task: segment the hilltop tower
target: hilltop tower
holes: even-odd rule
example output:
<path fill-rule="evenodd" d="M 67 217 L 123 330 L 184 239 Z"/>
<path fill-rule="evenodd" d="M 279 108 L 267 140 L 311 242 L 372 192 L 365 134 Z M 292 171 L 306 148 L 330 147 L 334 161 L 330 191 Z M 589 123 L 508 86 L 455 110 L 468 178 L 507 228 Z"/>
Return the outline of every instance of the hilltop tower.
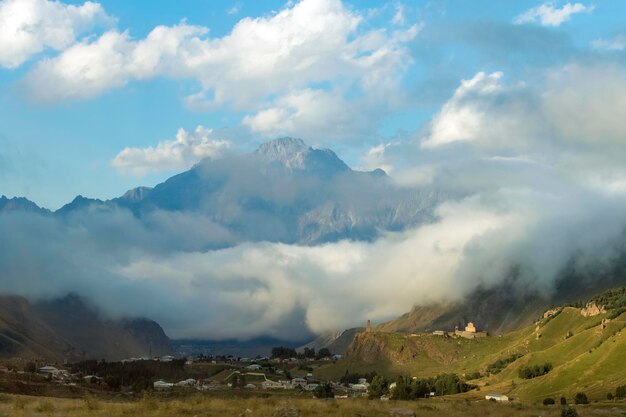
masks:
<path fill-rule="evenodd" d="M 368 318 L 366 327 L 365 332 L 367 333 L 371 333 L 372 331 L 371 322 Z"/>

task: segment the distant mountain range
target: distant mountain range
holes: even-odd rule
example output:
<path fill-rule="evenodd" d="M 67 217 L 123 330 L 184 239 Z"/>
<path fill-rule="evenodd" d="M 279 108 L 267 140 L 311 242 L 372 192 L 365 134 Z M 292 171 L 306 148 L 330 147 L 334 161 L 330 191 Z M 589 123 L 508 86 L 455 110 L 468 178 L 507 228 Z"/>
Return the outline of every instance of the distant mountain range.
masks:
<path fill-rule="evenodd" d="M 126 208 L 139 218 L 143 218 L 156 211 L 200 214 L 232 234 L 234 241 L 268 241 L 288 243 L 314 244 L 345 239 L 372 240 L 383 230 L 401 230 L 433 219 L 433 210 L 442 200 L 442 196 L 433 188 L 407 188 L 398 186 L 381 169 L 365 172 L 351 170 L 332 150 L 310 148 L 301 139 L 282 138 L 263 144 L 252 154 L 236 155 L 217 160 L 205 159 L 187 171 L 172 177 L 153 188 L 141 187 L 130 190 L 120 197 L 105 201 L 79 196 L 55 212 L 50 212 L 23 198 L 0 198 L 0 211 L 28 211 L 67 217 L 77 212 L 102 211 Z M 207 242 L 206 248 L 213 246 L 213 242 Z"/>

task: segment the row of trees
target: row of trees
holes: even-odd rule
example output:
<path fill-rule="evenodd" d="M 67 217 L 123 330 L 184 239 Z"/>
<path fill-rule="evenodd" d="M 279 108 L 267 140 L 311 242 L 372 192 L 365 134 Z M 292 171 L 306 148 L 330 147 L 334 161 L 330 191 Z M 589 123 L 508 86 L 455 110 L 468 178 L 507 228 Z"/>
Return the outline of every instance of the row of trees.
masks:
<path fill-rule="evenodd" d="M 333 356 L 329 349 L 325 348 L 320 349 L 317 353 L 314 348 L 305 347 L 302 353 L 297 352 L 295 349 L 281 346 L 272 348 L 271 355 L 272 358 L 283 359 L 295 358 L 302 359 L 321 359 Z"/>
<path fill-rule="evenodd" d="M 177 378 L 182 379 L 186 376 L 184 368 L 185 360 L 180 359 L 166 362 L 147 360 L 127 362 L 126 363 L 89 360 L 77 363 L 71 366 L 71 371 L 75 373 L 81 373 L 84 375 L 95 375 L 103 379 L 106 384 L 112 389 L 119 389 L 122 387 L 132 387 L 133 390 L 138 391 L 147 390 L 152 388 L 152 382 L 154 378 L 173 379 Z"/>
<path fill-rule="evenodd" d="M 498 374 L 510 364 L 523 356 L 517 352 L 506 358 L 500 359 L 489 365 L 488 364 L 487 371 L 491 374 Z"/>
<path fill-rule="evenodd" d="M 580 392 L 575 395 L 574 400 L 575 404 L 588 404 L 589 402 L 587 395 L 583 392 Z M 543 400 L 543 404 L 546 405 L 553 405 L 557 402 L 552 398 L 547 398 Z M 561 397 L 560 400 L 560 404 L 563 406 L 567 405 L 567 400 L 565 397 Z"/>
<path fill-rule="evenodd" d="M 370 384 L 369 391 L 370 398 L 378 398 L 384 395 L 391 394 L 391 398 L 397 400 L 415 400 L 430 395 L 431 391 L 438 395 L 450 395 L 468 391 L 472 387 L 464 382 L 455 374 L 443 374 L 436 377 L 417 379 L 406 377 L 399 377 L 395 382 L 395 389 L 389 390 L 389 381 L 380 376 L 375 376 Z"/>

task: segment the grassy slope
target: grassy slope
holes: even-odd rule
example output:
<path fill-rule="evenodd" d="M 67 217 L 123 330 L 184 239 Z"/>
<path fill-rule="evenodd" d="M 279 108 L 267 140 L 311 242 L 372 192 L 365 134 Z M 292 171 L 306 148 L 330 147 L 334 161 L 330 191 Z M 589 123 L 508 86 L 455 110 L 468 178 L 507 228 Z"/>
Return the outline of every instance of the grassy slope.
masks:
<path fill-rule="evenodd" d="M 489 364 L 519 352 L 524 355 L 499 374 L 484 377 L 474 382 L 486 388 L 465 395 L 470 396 L 483 396 L 486 390 L 506 393 L 525 400 L 538 401 L 548 396 L 564 396 L 571 398 L 577 391 L 585 391 L 592 399 L 602 399 L 618 385 L 626 384 L 626 332 L 621 331 L 626 324 L 626 313 L 610 322 L 606 330 L 600 331 L 600 321 L 607 316 L 583 317 L 578 309 L 568 307 L 555 317 L 541 320 L 539 324 L 541 337 L 537 340 L 534 325 L 502 336 L 471 340 L 446 338 L 429 335 L 412 336 L 403 334 L 378 332 L 360 335 L 352 357 L 333 365 L 327 365 L 316 370 L 315 374 L 321 378 L 336 379 L 347 370 L 351 372 L 366 372 L 374 370 L 380 374 L 391 376 L 400 374 L 423 377 L 451 371 L 460 375 L 477 371 L 484 373 Z M 530 380 L 518 379 L 518 372 L 521 366 L 540 364 L 551 361 L 555 368 L 547 375 Z M 377 353 L 372 355 L 367 346 L 377 345 Z M 573 337 L 565 338 L 568 331 L 572 332 Z"/>

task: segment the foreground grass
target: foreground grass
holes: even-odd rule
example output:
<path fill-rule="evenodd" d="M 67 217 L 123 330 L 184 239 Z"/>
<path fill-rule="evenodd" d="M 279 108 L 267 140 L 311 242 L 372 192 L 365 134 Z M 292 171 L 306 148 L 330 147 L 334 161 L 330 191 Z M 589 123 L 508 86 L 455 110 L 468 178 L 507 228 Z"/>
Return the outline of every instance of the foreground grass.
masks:
<path fill-rule="evenodd" d="M 534 406 L 518 404 L 500 404 L 484 401 L 477 402 L 458 400 L 423 400 L 415 402 L 393 402 L 369 401 L 364 399 L 326 400 L 272 397 L 266 398 L 215 398 L 199 395 L 181 399 L 165 400 L 150 396 L 134 401 L 122 402 L 106 401 L 93 398 L 77 399 L 58 399 L 41 397 L 10 396 L 6 395 L 0 399 L 0 417 L 45 417 L 49 416 L 78 417 L 94 416 L 111 417 L 125 416 L 140 417 L 193 416 L 197 417 L 250 416 L 269 417 L 346 416 L 373 417 L 394 415 L 394 410 L 413 411 L 416 416 L 442 416 L 449 417 L 462 416 L 499 417 L 560 416 L 561 410 L 556 406 Z M 626 407 L 622 404 L 606 404 L 578 408 L 580 416 L 606 414 L 621 415 L 626 412 Z"/>

